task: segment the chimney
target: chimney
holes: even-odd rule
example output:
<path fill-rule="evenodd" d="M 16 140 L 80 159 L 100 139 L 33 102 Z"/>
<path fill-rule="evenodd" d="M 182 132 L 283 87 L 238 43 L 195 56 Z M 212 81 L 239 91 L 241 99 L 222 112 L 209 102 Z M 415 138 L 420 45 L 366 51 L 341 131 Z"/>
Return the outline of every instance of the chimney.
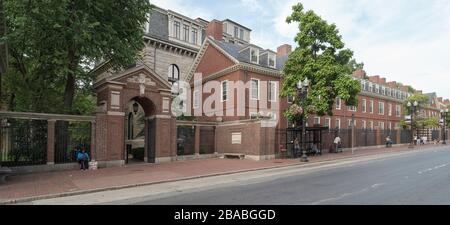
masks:
<path fill-rule="evenodd" d="M 438 97 L 438 102 L 443 103 L 443 97 Z"/>
<path fill-rule="evenodd" d="M 385 85 L 386 83 L 386 78 L 380 78 L 380 84 L 381 84 Z"/>
<path fill-rule="evenodd" d="M 286 44 L 279 46 L 277 49 L 277 56 L 282 56 L 289 55 L 292 51 L 292 46 L 288 44 Z"/>
<path fill-rule="evenodd" d="M 357 69 L 357 70 L 353 72 L 353 76 L 357 78 L 363 79 L 366 75 L 366 72 L 365 71 L 361 69 Z"/>
<path fill-rule="evenodd" d="M 408 86 L 401 86 L 400 89 L 401 91 L 408 92 L 409 89 Z"/>
<path fill-rule="evenodd" d="M 213 20 L 207 25 L 206 30 L 206 35 L 209 36 L 213 37 L 214 39 L 219 41 L 223 40 L 223 24 L 222 22 L 217 20 Z"/>
<path fill-rule="evenodd" d="M 378 84 L 379 82 L 380 77 L 378 74 L 377 76 L 373 76 L 369 77 L 369 79 L 370 81 Z"/>
<path fill-rule="evenodd" d="M 389 82 L 387 83 L 390 88 L 397 88 L 397 83 L 394 81 Z"/>

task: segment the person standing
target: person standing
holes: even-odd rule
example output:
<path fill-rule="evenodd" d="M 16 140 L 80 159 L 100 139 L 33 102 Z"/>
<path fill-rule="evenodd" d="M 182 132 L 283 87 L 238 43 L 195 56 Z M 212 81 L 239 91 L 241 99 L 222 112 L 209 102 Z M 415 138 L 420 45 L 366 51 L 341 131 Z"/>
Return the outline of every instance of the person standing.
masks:
<path fill-rule="evenodd" d="M 294 141 L 294 153 L 295 151 L 294 156 L 294 158 L 297 158 L 299 156 L 300 150 L 300 144 L 298 139 L 297 137 Z"/>
<path fill-rule="evenodd" d="M 335 149 L 336 147 L 336 153 L 338 153 L 342 152 L 342 149 L 340 148 L 341 146 L 340 147 L 341 143 L 341 138 L 339 136 L 336 136 L 335 140 L 334 138 Z"/>
<path fill-rule="evenodd" d="M 80 165 L 80 170 L 84 170 L 84 171 L 88 169 L 89 165 L 89 156 L 84 148 L 82 151 L 78 152 L 77 156 L 77 160 Z"/>

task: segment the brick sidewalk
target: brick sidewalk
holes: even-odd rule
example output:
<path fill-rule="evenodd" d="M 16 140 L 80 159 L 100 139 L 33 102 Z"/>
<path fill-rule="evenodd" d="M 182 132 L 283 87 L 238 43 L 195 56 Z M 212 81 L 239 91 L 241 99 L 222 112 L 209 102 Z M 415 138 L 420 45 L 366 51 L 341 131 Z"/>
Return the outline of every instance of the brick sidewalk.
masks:
<path fill-rule="evenodd" d="M 263 169 L 275 167 L 280 167 L 303 164 L 299 160 L 285 159 L 262 161 L 238 160 L 216 159 L 209 159 L 206 160 L 181 161 L 156 165 L 152 164 L 132 165 L 124 167 L 111 168 L 107 168 L 94 171 L 71 171 L 53 172 L 33 174 L 17 175 L 9 177 L 6 184 L 0 185 L 0 202 L 5 202 L 20 199 L 40 196 L 60 194 L 66 194 L 88 192 L 93 190 L 114 188 L 144 184 L 163 182 L 205 176 Z M 324 156 L 310 157 L 310 163 L 328 161 L 356 157 L 388 153 L 410 151 L 406 146 L 387 149 L 385 148 L 357 150 L 354 155 L 349 151 L 338 154 L 324 154 Z M 437 146 L 431 145 L 423 147 L 414 149 L 414 151 Z"/>

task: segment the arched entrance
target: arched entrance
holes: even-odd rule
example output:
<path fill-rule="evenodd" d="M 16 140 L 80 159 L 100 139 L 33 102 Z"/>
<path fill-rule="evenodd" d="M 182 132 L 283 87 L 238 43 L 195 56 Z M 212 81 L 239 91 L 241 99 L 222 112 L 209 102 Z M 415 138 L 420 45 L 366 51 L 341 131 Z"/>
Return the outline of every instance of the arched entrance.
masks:
<path fill-rule="evenodd" d="M 128 164 L 148 162 L 149 163 L 155 163 L 156 154 L 155 147 L 155 131 L 156 127 L 154 126 L 155 114 L 155 106 L 153 102 L 147 98 L 143 97 L 135 97 L 129 101 L 126 108 L 125 125 L 125 163 Z"/>

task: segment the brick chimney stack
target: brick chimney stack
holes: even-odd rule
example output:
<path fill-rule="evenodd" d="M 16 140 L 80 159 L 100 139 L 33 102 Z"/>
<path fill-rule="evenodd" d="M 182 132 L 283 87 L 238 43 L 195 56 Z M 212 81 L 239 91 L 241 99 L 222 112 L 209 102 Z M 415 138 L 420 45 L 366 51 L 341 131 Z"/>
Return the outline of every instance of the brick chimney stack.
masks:
<path fill-rule="evenodd" d="M 374 76 L 370 76 L 369 79 L 370 81 L 375 83 L 379 84 L 379 82 L 380 76 L 378 75 Z"/>
<path fill-rule="evenodd" d="M 353 76 L 357 78 L 363 79 L 366 75 L 366 72 L 365 71 L 361 69 L 357 69 L 357 70 L 353 72 Z"/>
<path fill-rule="evenodd" d="M 214 39 L 219 41 L 223 40 L 223 24 L 222 22 L 217 20 L 213 20 L 207 25 L 206 30 L 206 35 L 209 36 L 213 37 Z"/>
<path fill-rule="evenodd" d="M 286 44 L 279 46 L 277 49 L 277 56 L 282 56 L 289 55 L 292 51 L 292 46 L 288 44 Z"/>

